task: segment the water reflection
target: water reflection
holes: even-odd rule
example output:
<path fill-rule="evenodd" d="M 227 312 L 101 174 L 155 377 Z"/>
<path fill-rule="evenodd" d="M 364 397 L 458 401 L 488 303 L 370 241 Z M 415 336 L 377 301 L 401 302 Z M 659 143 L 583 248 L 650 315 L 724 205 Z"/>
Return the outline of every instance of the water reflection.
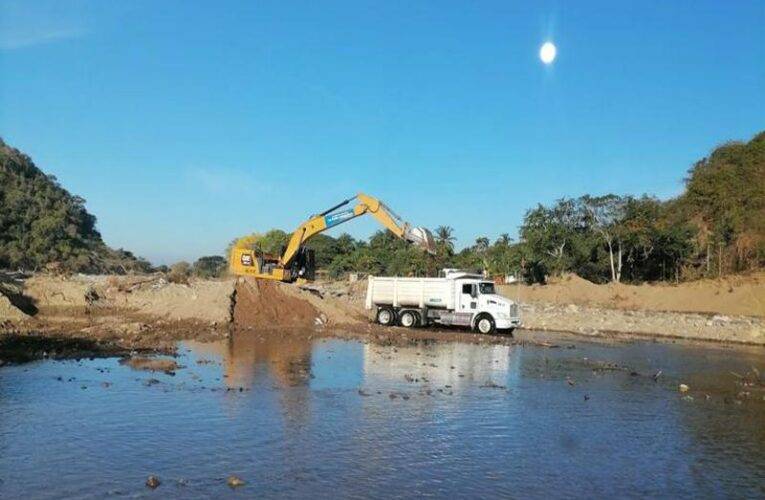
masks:
<path fill-rule="evenodd" d="M 189 342 L 185 344 L 200 358 L 214 358 L 221 361 L 225 385 L 230 388 L 252 387 L 260 375 L 270 378 L 281 388 L 308 384 L 311 375 L 312 342 L 304 335 L 262 335 L 248 332 L 235 334 L 225 341 L 211 343 Z"/>
<path fill-rule="evenodd" d="M 115 490 L 129 496 L 142 496 L 147 473 L 163 478 L 160 494 L 167 497 L 215 497 L 230 493 L 224 477 L 235 473 L 249 482 L 240 494 L 268 497 L 412 497 L 421 495 L 466 497 L 757 496 L 765 483 L 765 390 L 740 384 L 737 377 L 756 367 L 763 373 L 763 352 L 636 343 L 619 345 L 577 343 L 575 349 L 423 342 L 402 346 L 251 333 L 213 344 L 185 343 L 176 375 L 136 372 L 112 359 L 61 363 L 45 362 L 0 369 L 0 498 L 102 497 Z M 690 385 L 690 401 L 676 390 L 680 382 Z"/>

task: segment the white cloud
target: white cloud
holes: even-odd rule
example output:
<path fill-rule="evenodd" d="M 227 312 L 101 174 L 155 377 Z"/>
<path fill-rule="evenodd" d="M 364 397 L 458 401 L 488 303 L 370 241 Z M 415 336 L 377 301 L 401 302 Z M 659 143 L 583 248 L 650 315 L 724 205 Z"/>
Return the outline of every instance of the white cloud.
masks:
<path fill-rule="evenodd" d="M 70 39 L 74 39 L 84 36 L 86 32 L 84 25 L 84 11 L 82 2 L 55 2 L 47 1 L 37 2 L 1 1 L 0 6 L 0 50 L 12 50 Z"/>

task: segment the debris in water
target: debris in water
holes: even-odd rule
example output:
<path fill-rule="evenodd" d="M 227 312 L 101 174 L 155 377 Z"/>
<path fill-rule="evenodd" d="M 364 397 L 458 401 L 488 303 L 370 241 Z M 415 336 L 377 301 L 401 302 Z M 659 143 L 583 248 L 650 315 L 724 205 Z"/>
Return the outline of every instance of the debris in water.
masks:
<path fill-rule="evenodd" d="M 236 488 L 241 486 L 245 486 L 246 482 L 237 476 L 233 475 L 232 475 L 227 478 L 227 482 L 228 486 L 232 488 Z"/>
<path fill-rule="evenodd" d="M 129 358 L 120 360 L 120 363 L 128 366 L 135 370 L 154 371 L 160 371 L 172 376 L 175 375 L 174 371 L 180 368 L 174 360 L 157 358 L 141 357 L 134 356 Z"/>
<path fill-rule="evenodd" d="M 506 386 L 497 384 L 492 381 L 488 381 L 479 387 L 484 388 L 489 388 L 502 389 L 506 389 Z"/>
<path fill-rule="evenodd" d="M 680 384 L 679 386 L 679 390 L 681 393 L 685 393 L 689 391 L 689 386 L 685 384 Z"/>
<path fill-rule="evenodd" d="M 147 478 L 145 485 L 150 488 L 154 489 L 158 487 L 161 483 L 160 479 L 157 476 L 151 475 Z"/>
<path fill-rule="evenodd" d="M 358 394 L 362 396 L 371 396 L 371 393 L 369 393 L 361 389 L 358 389 Z"/>

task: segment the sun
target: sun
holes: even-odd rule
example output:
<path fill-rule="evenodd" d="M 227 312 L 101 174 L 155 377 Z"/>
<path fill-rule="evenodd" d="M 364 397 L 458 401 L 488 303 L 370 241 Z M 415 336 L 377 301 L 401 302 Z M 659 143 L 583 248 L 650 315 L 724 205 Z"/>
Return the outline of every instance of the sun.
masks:
<path fill-rule="evenodd" d="M 540 49 L 539 56 L 541 60 L 544 64 L 551 64 L 555 60 L 557 53 L 557 49 L 555 45 L 551 42 L 545 42 Z"/>

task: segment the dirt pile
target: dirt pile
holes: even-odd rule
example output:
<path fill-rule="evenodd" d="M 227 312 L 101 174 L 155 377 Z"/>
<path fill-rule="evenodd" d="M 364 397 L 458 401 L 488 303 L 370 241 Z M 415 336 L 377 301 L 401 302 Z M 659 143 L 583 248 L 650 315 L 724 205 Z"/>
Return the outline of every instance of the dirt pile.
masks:
<path fill-rule="evenodd" d="M 598 285 L 574 275 L 568 275 L 552 280 L 546 285 L 519 286 L 513 285 L 499 287 L 502 294 L 512 299 L 518 299 L 522 302 L 533 303 L 571 304 L 629 310 L 686 312 L 765 317 L 765 273 L 760 272 L 745 276 L 734 276 L 716 280 L 703 280 L 675 285 L 669 284 L 645 284 L 641 285 L 613 284 Z"/>
<path fill-rule="evenodd" d="M 128 293 L 109 294 L 110 302 L 116 306 L 135 310 L 153 317 L 160 318 L 171 321 L 195 320 L 217 325 L 224 325 L 230 321 L 232 297 L 234 292 L 234 280 L 217 281 L 207 280 L 191 281 L 188 285 L 169 283 L 163 279 L 151 283 L 143 284 Z"/>
<path fill-rule="evenodd" d="M 124 310 L 167 321 L 182 321 L 191 320 L 214 324 L 226 324 L 230 319 L 231 300 L 234 289 L 234 280 L 194 280 L 187 284 L 170 283 L 163 275 L 137 276 L 100 276 L 80 275 L 65 277 L 38 275 L 27 280 L 24 286 L 24 293 L 42 311 L 42 315 L 73 314 Z"/>
<path fill-rule="evenodd" d="M 28 315 L 23 312 L 14 305 L 7 296 L 0 292 L 0 322 L 9 320 L 14 321 L 21 321 L 27 319 Z"/>
<path fill-rule="evenodd" d="M 322 321 L 319 311 L 307 301 L 284 292 L 283 285 L 272 281 L 248 279 L 243 278 L 236 281 L 236 288 L 235 303 L 233 309 L 233 322 L 235 327 L 251 329 L 260 328 L 265 329 L 287 327 L 311 327 Z"/>

